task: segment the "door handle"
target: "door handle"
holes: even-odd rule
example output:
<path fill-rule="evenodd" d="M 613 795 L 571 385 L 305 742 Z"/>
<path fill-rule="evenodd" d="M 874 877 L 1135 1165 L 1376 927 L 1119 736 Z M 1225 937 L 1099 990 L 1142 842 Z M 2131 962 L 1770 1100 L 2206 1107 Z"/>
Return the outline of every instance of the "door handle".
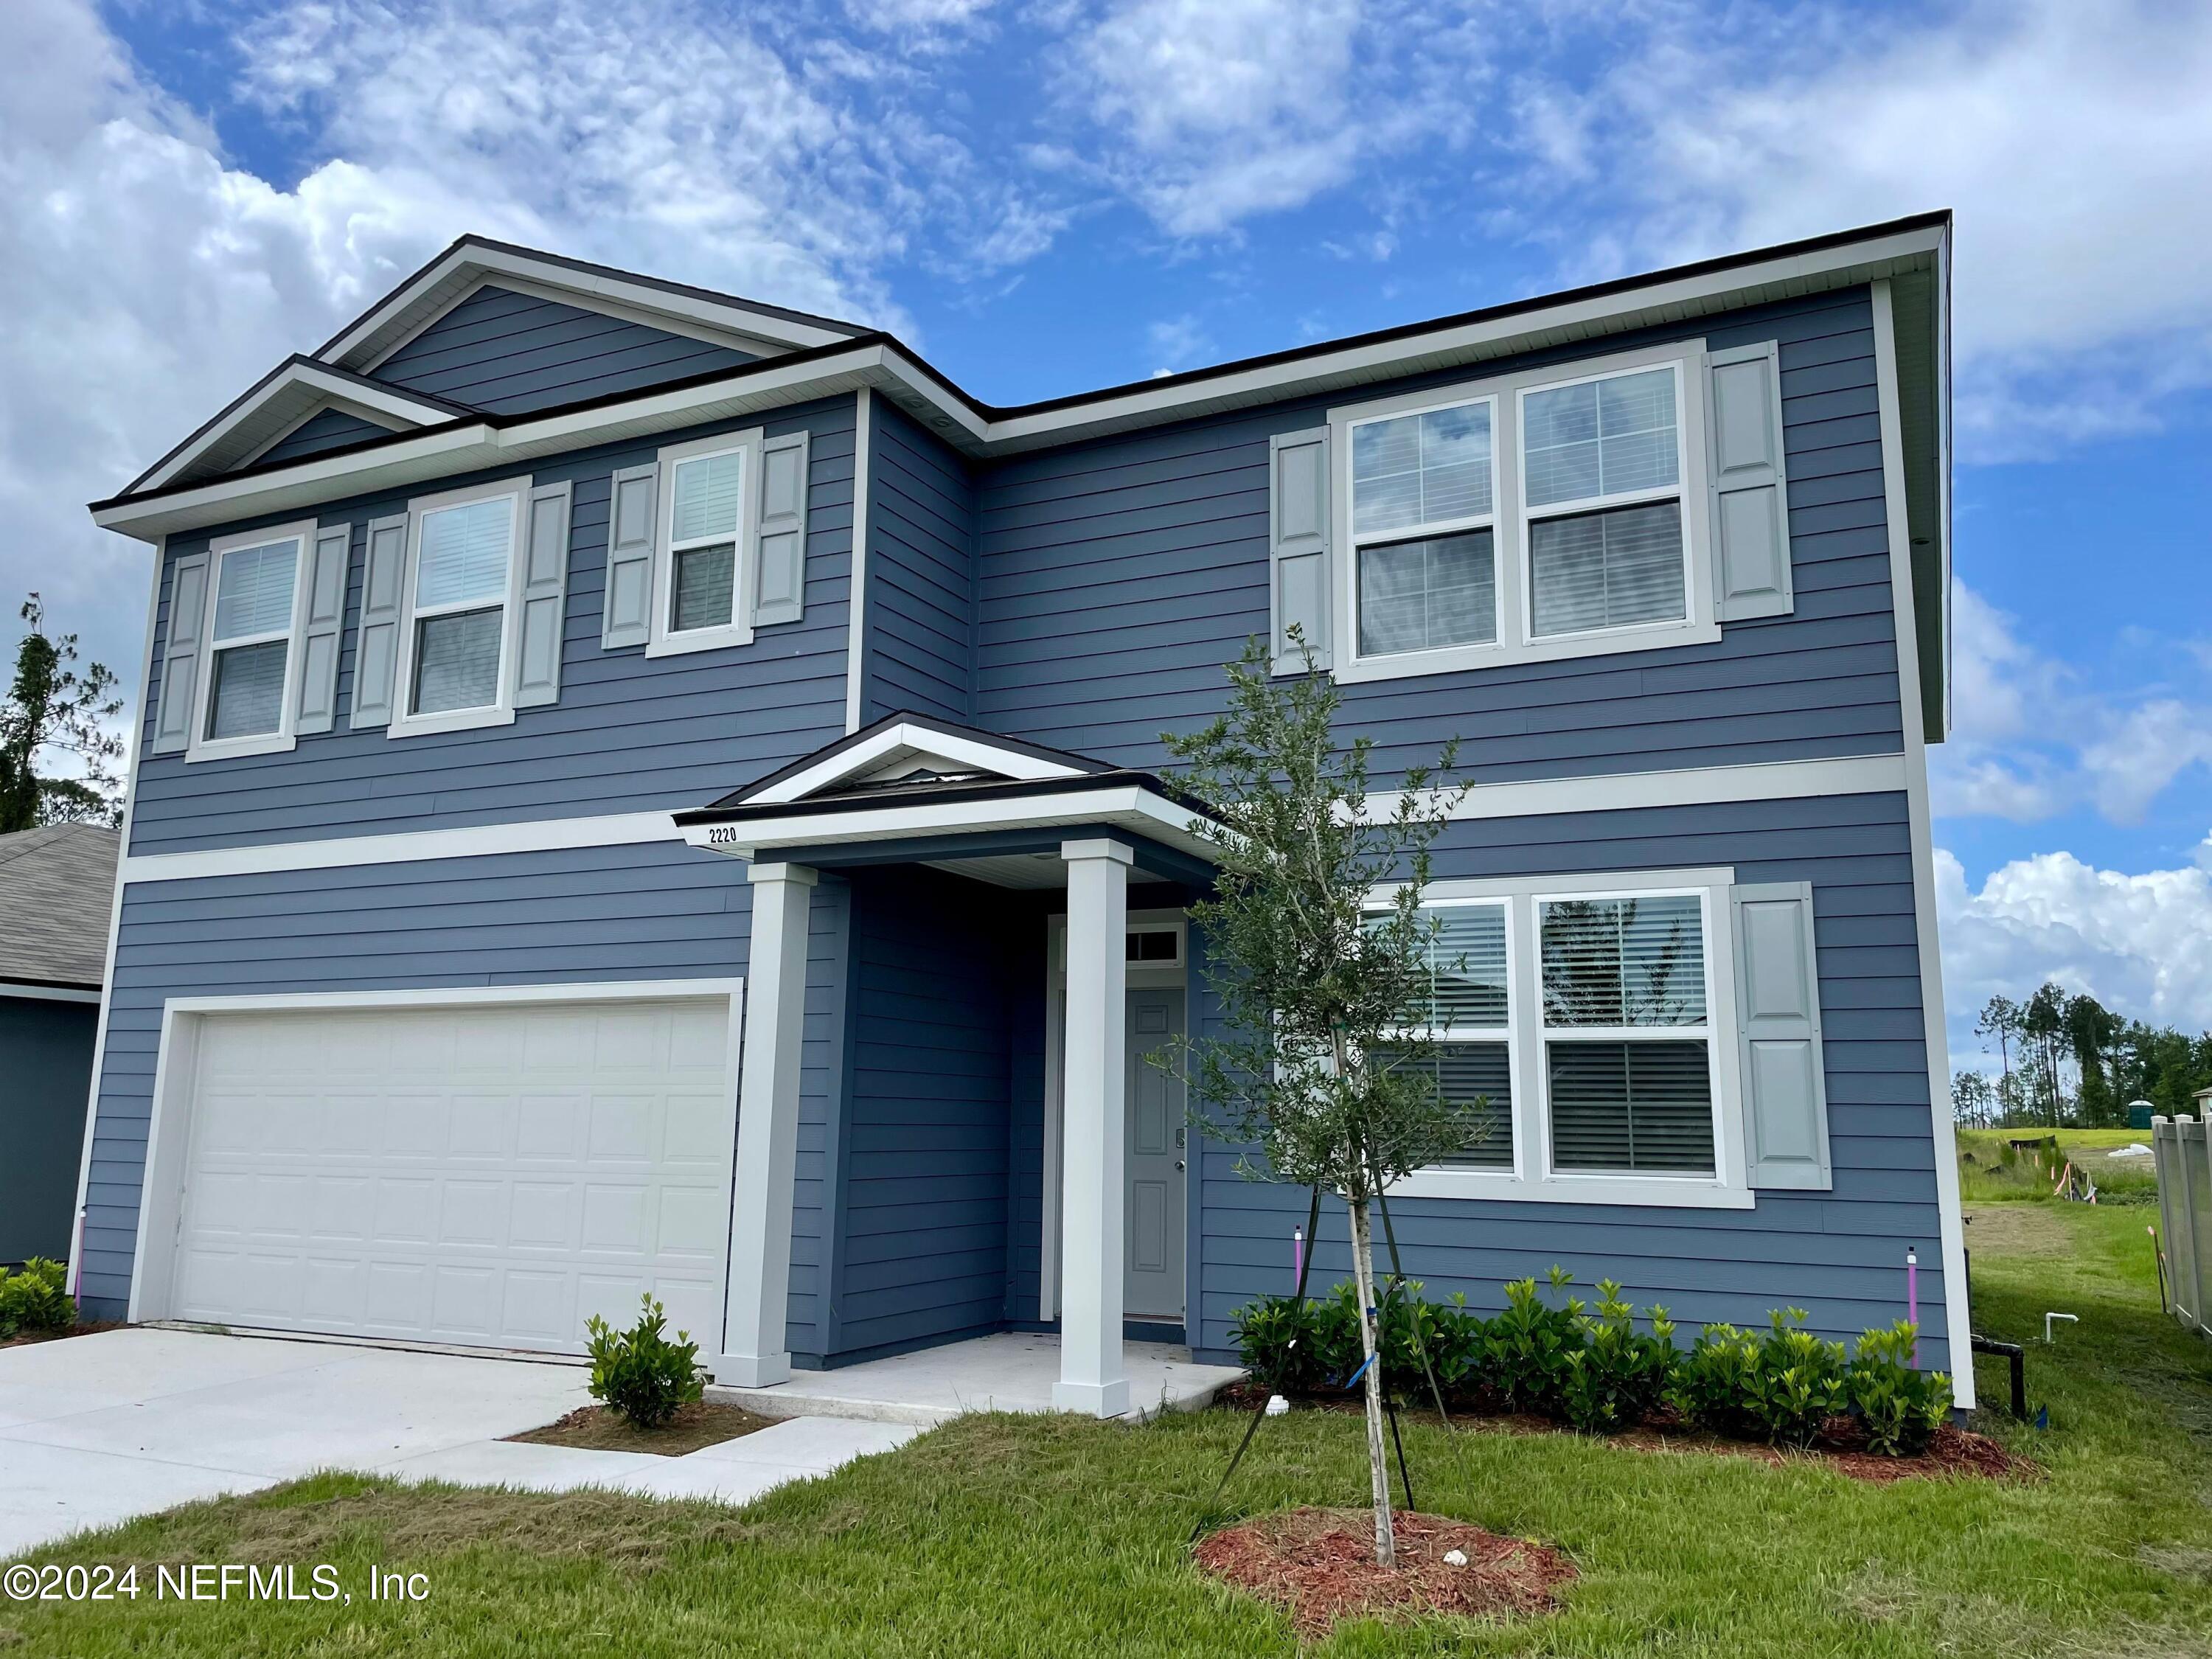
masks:
<path fill-rule="evenodd" d="M 1177 1172 L 1183 1172 L 1187 1167 L 1184 1160 L 1177 1159 L 1175 1164 L 1175 1168 Z"/>

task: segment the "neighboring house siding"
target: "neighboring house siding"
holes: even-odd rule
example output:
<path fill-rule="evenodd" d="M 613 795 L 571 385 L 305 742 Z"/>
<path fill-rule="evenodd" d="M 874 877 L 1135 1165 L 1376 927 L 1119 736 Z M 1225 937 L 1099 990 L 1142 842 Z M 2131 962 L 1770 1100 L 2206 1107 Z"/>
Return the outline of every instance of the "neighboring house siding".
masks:
<path fill-rule="evenodd" d="M 498 414 L 522 413 L 612 393 L 636 391 L 673 380 L 757 361 L 753 355 L 538 296 L 488 285 L 465 301 L 373 369 L 372 378 Z"/>
<path fill-rule="evenodd" d="M 1402 1199 L 1389 1206 L 1407 1271 L 1434 1297 L 1461 1291 L 1486 1311 L 1502 1306 L 1501 1282 L 1565 1265 L 1582 1286 L 1616 1277 L 1640 1312 L 1656 1302 L 1671 1310 L 1686 1343 L 1706 1321 L 1764 1326 L 1770 1308 L 1802 1306 L 1821 1334 L 1844 1339 L 1905 1316 L 1905 1249 L 1917 1245 L 1923 1363 L 1950 1370 L 1928 1066 L 1905 796 L 1899 793 L 1490 820 L 1452 824 L 1435 849 L 1436 878 L 1733 866 L 1738 883 L 1805 881 L 1812 883 L 1834 1185 L 1831 1192 L 1761 1192 L 1752 1211 Z M 1305 1191 L 1239 1179 L 1235 1150 L 1208 1141 L 1202 1163 L 1202 1328 L 1198 1345 L 1218 1354 L 1231 1347 L 1230 1316 L 1254 1296 L 1290 1289 L 1290 1231 L 1304 1221 Z M 1342 1204 L 1325 1198 L 1316 1284 L 1323 1290 L 1350 1273 Z M 1197 989 L 1201 1020 L 1218 1030 L 1218 1004 Z"/>
<path fill-rule="evenodd" d="M 1604 343 L 1606 350 L 1702 333 L 1712 349 L 1772 338 L 1780 341 L 1796 608 L 1790 617 L 1729 623 L 1717 643 L 1346 685 L 1344 725 L 1376 738 L 1378 774 L 1432 760 L 1444 738 L 1461 736 L 1467 775 L 1485 781 L 1623 772 L 1901 750 L 1903 744 L 1881 471 L 1870 301 L 1855 289 Z M 978 483 L 980 619 L 976 705 L 979 723 L 1024 738 L 1133 764 L 1158 764 L 1162 730 L 1189 730 L 1218 712 L 1225 696 L 1222 665 L 1267 629 L 1268 434 L 1322 424 L 1328 408 L 1419 386 L 1460 384 L 1539 362 L 1569 362 L 1593 349 L 1582 344 L 1515 360 L 1024 457 L 985 473 Z"/>
<path fill-rule="evenodd" d="M 1008 1091 L 1007 936 L 968 883 L 921 867 L 854 872 L 850 1103 L 844 1121 L 842 1283 L 836 1296 L 836 1356 L 854 1356 L 994 1328 L 1004 1316 L 1007 1280 Z"/>
<path fill-rule="evenodd" d="M 294 751 L 187 764 L 182 755 L 148 756 L 140 763 L 131 852 L 141 854 L 679 807 L 709 801 L 836 738 L 843 731 L 854 403 L 845 397 L 739 423 L 672 432 L 651 441 L 587 451 L 539 463 L 531 472 L 537 482 L 574 481 L 562 684 L 556 703 L 520 711 L 512 726 L 391 738 L 381 727 L 350 732 L 351 688 L 368 522 L 406 509 L 405 495 L 355 499 L 322 509 L 322 522 L 349 520 L 355 526 L 333 732 L 302 737 Z M 601 620 L 609 495 L 614 470 L 653 460 L 659 447 L 707 432 L 759 424 L 772 435 L 805 428 L 811 434 L 805 606 L 801 621 L 760 629 L 750 646 L 647 659 L 641 647 L 605 651 Z M 207 546 L 208 536 L 172 540 L 157 613 L 155 699 L 167 635 L 170 571 L 178 557 Z M 458 479 L 422 487 L 425 494 L 473 481 Z M 145 745 L 150 747 L 154 703 L 149 698 Z"/>
<path fill-rule="evenodd" d="M 0 1092 L 0 1263 L 18 1262 L 34 1255 L 64 1259 L 70 1254 L 77 1176 L 98 1014 L 97 1004 L 0 996 L 0 1073 L 7 1079 Z"/>
<path fill-rule="evenodd" d="M 390 435 L 391 429 L 333 408 L 326 408 L 303 422 L 256 459 L 255 465 L 304 459 L 366 440 Z"/>
<path fill-rule="evenodd" d="M 974 489 L 962 459 L 882 398 L 873 401 L 871 515 L 862 724 L 891 712 L 915 711 L 966 723 L 974 718 L 973 678 L 975 614 Z"/>

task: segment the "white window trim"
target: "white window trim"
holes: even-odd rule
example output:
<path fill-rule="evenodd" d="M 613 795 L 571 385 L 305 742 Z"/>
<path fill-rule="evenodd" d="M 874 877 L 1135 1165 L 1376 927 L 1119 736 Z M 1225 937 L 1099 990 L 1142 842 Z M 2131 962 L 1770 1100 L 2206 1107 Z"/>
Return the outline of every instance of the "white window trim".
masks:
<path fill-rule="evenodd" d="M 1705 444 L 1704 338 L 1698 337 L 1330 410 L 1333 544 L 1343 550 L 1332 579 L 1333 625 L 1340 647 L 1334 676 L 1341 683 L 1357 683 L 1717 641 L 1721 637 L 1711 578 Z M 1680 449 L 1680 487 L 1600 498 L 1605 507 L 1680 495 L 1686 570 L 1686 615 L 1682 621 L 1637 624 L 1538 638 L 1533 632 L 1533 598 L 1528 574 L 1528 521 L 1520 444 L 1521 406 L 1526 393 L 1671 365 L 1677 370 L 1677 441 Z M 1498 628 L 1496 643 L 1363 656 L 1358 630 L 1357 553 L 1360 544 L 1410 538 L 1418 532 L 1369 532 L 1354 538 L 1351 428 L 1373 420 L 1455 407 L 1492 400 L 1492 495 Z M 1546 519 L 1598 504 L 1547 503 L 1534 514 Z"/>
<path fill-rule="evenodd" d="M 1506 638 L 1502 567 L 1510 554 L 1504 535 L 1500 434 L 1502 399 L 1493 392 L 1401 411 L 1370 414 L 1346 421 L 1340 447 L 1346 451 L 1345 477 L 1351 479 L 1354 465 L 1350 453 L 1358 427 L 1385 420 L 1479 405 L 1487 408 L 1490 429 L 1490 512 L 1454 519 L 1427 520 L 1385 531 L 1357 532 L 1352 526 L 1348 481 L 1345 538 L 1340 544 L 1348 549 L 1353 624 L 1358 624 L 1358 558 L 1365 548 L 1451 537 L 1488 528 L 1492 535 L 1493 581 L 1492 640 L 1487 643 L 1474 643 L 1360 659 L 1356 638 L 1347 637 L 1352 659 L 1372 662 L 1431 657 L 1437 650 L 1496 654 Z"/>
<path fill-rule="evenodd" d="M 749 599 L 754 589 L 757 532 L 756 510 L 764 428 L 756 428 L 684 442 L 659 450 L 647 658 L 653 658 L 748 645 L 753 639 Z M 671 628 L 675 552 L 673 505 L 676 467 L 679 463 L 729 452 L 741 455 L 741 465 L 731 621 L 724 625 L 677 632 Z M 708 545 L 719 537 L 686 544 Z"/>
<path fill-rule="evenodd" d="M 184 759 L 189 763 L 293 750 L 296 746 L 296 716 L 303 654 L 301 637 L 311 595 L 313 550 L 319 526 L 312 520 L 219 538 L 209 544 L 210 564 L 199 648 L 201 666 Z M 223 556 L 229 551 L 274 544 L 289 538 L 295 542 L 292 612 L 288 629 L 215 645 L 215 634 Z M 280 639 L 287 640 L 287 655 L 277 731 L 219 740 L 205 737 L 214 693 L 216 651 Z"/>
<path fill-rule="evenodd" d="M 1424 894 L 1425 905 L 1484 901 L 1506 902 L 1513 1148 L 1511 1171 L 1440 1166 L 1417 1171 L 1391 1186 L 1391 1196 L 1697 1208 L 1751 1208 L 1741 1088 L 1737 1057 L 1734 954 L 1727 899 L 1735 872 L 1725 867 L 1498 879 L 1454 879 L 1432 882 Z M 1551 1167 L 1548 1089 L 1537 932 L 1538 905 L 1548 900 L 1644 896 L 1690 892 L 1700 897 L 1705 927 L 1707 1023 L 1702 1029 L 1711 1046 L 1715 1120 L 1715 1170 L 1711 1176 L 1555 1171 Z M 1638 1029 L 1637 1036 L 1664 1036 L 1667 1028 Z M 1392 889 L 1377 889 L 1374 902 L 1387 902 Z"/>
<path fill-rule="evenodd" d="M 519 555 L 532 479 L 525 476 L 410 500 L 401 598 L 399 647 L 395 674 L 393 711 L 386 735 L 390 738 L 482 728 L 512 723 L 515 717 L 512 678 L 520 611 L 522 563 Z M 422 715 L 412 713 L 418 617 L 485 608 L 482 599 L 437 605 L 418 613 L 416 595 L 424 519 L 436 511 L 503 497 L 510 499 L 507 588 L 498 602 L 501 605 L 501 646 L 493 704 Z"/>
<path fill-rule="evenodd" d="M 1423 908 L 1491 908 L 1504 910 L 1507 1008 L 1504 1024 L 1498 1026 L 1443 1026 L 1410 1028 L 1441 1044 L 1504 1043 L 1507 1050 L 1510 1092 L 1516 1107 L 1509 1117 L 1511 1158 L 1507 1168 L 1500 1169 L 1445 1166 L 1418 1174 L 1411 1179 L 1422 1182 L 1432 1174 L 1455 1181 L 1463 1176 L 1500 1183 L 1523 1182 L 1528 1172 L 1528 1139 L 1521 1132 L 1519 1104 L 1526 1092 L 1521 1042 L 1517 1039 L 1516 1022 L 1522 1001 L 1518 981 L 1524 946 L 1516 923 L 1516 907 L 1506 895 L 1442 890 L 1445 884 L 1433 884 L 1424 896 Z"/>

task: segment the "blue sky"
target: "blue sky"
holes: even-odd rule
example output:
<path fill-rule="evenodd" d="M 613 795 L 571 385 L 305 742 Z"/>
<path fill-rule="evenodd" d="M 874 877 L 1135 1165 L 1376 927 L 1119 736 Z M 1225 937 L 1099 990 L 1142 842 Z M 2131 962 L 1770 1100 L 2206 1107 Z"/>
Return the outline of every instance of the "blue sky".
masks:
<path fill-rule="evenodd" d="M 14 0 L 0 78 L 0 504 L 21 533 L 0 548 L 0 586 L 43 590 L 56 621 L 134 677 L 143 631 L 143 551 L 91 530 L 81 514 L 288 351 L 309 347 L 453 235 L 468 228 L 894 327 L 981 397 L 1006 403 L 1054 395 L 1931 208 L 1957 210 L 1956 737 L 1935 757 L 1947 973 L 1958 1057 L 1974 1004 L 2051 974 L 2143 1015 L 2212 1026 L 2212 570 L 2206 526 L 2212 502 L 2211 9 L 2185 3 L 1758 6 L 1650 0 L 1443 4 L 1425 0 L 831 0 L 771 8 L 599 0 L 331 0 L 289 6 Z"/>

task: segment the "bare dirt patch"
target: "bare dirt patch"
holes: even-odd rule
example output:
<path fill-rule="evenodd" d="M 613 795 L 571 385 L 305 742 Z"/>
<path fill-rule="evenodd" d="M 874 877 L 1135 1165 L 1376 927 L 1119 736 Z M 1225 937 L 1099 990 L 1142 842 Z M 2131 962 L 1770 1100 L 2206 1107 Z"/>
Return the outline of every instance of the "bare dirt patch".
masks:
<path fill-rule="evenodd" d="M 1550 1611 L 1577 1571 L 1563 1553 L 1538 1542 L 1498 1536 L 1467 1522 L 1416 1511 L 1395 1516 L 1398 1565 L 1387 1569 L 1375 1563 L 1371 1511 L 1307 1508 L 1255 1520 L 1211 1534 L 1198 1545 L 1194 1556 L 1202 1570 L 1287 1609 L 1302 1637 L 1317 1640 L 1344 1618 L 1405 1618 L 1433 1613 L 1473 1618 L 1530 1616 Z M 1455 1550 L 1466 1557 L 1464 1566 L 1446 1562 L 1445 1555 Z"/>
<path fill-rule="evenodd" d="M 510 1441 L 582 1449 L 634 1452 L 676 1456 L 758 1431 L 775 1422 L 734 1405 L 697 1401 L 681 1406 L 671 1423 L 659 1429 L 641 1430 L 608 1407 L 591 1405 L 570 1412 L 552 1424 L 506 1437 Z"/>
<path fill-rule="evenodd" d="M 62 1330 L 24 1331 L 0 1341 L 0 1349 L 57 1340 L 123 1328 L 125 1321 L 86 1322 Z"/>

